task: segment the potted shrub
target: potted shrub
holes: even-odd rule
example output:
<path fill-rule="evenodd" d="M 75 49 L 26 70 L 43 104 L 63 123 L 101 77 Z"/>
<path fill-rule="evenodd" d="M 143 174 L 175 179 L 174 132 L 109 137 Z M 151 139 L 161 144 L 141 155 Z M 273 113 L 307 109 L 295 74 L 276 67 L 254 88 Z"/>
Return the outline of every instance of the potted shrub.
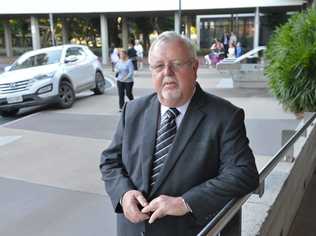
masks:
<path fill-rule="evenodd" d="M 316 13 L 315 9 L 311 9 L 292 16 L 285 24 L 277 28 L 270 40 L 266 52 L 266 59 L 268 60 L 268 64 L 265 69 L 265 73 L 269 79 L 269 86 L 272 93 L 279 101 L 283 105 L 284 109 L 295 113 L 310 112 L 316 111 Z"/>

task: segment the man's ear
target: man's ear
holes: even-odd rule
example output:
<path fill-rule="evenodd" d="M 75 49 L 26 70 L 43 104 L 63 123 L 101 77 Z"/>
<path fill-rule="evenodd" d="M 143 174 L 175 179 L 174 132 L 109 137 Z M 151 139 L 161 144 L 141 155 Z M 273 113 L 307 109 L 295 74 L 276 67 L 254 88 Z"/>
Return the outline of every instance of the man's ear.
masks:
<path fill-rule="evenodd" d="M 196 79 L 197 77 L 197 72 L 199 65 L 199 60 L 197 59 L 195 59 L 193 63 L 193 69 L 195 73 Z"/>

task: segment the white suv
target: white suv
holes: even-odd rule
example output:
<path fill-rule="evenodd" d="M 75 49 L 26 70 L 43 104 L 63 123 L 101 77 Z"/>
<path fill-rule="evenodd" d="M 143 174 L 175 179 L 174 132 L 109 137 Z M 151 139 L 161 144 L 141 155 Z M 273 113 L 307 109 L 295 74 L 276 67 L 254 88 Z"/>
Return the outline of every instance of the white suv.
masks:
<path fill-rule="evenodd" d="M 72 106 L 74 102 L 76 93 L 85 90 L 91 90 L 96 94 L 104 94 L 105 83 L 102 66 L 98 59 L 88 47 L 79 45 L 65 45 L 41 49 L 28 52 L 19 57 L 12 65 L 5 68 L 5 72 L 0 75 L 0 115 L 5 116 L 12 116 L 16 114 L 20 108 L 51 103 L 55 103 L 62 108 L 68 108 Z"/>

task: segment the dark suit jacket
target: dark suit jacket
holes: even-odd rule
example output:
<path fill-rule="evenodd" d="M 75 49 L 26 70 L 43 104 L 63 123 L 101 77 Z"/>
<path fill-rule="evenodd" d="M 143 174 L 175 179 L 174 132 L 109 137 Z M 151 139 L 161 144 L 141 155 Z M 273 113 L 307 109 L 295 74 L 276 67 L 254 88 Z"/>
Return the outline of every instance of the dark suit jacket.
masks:
<path fill-rule="evenodd" d="M 221 38 L 221 43 L 222 41 L 223 45 L 229 45 L 229 41 L 230 37 L 231 36 L 227 35 L 224 34 Z M 228 43 L 224 44 L 225 40 L 225 36 L 227 40 L 227 42 Z"/>
<path fill-rule="evenodd" d="M 111 144 L 102 154 L 100 167 L 107 192 L 110 197 L 117 216 L 118 236 L 140 236 L 142 231 L 151 236 L 187 236 L 196 235 L 203 227 L 230 199 L 244 195 L 254 190 L 258 184 L 258 174 L 252 152 L 248 145 L 244 123 L 244 112 L 227 101 L 215 96 L 206 93 L 197 85 L 196 91 L 189 105 L 186 113 L 177 132 L 173 145 L 161 171 L 159 179 L 150 191 L 149 186 L 152 158 L 154 150 L 160 105 L 156 93 L 148 96 L 131 101 L 126 105 Z M 162 194 L 173 196 L 182 196 L 194 212 L 180 217 L 167 216 L 158 220 L 151 225 L 146 222 L 135 224 L 128 221 L 122 213 L 122 208 L 119 202 L 123 194 L 132 189 L 136 189 L 142 192 L 148 201 Z"/>

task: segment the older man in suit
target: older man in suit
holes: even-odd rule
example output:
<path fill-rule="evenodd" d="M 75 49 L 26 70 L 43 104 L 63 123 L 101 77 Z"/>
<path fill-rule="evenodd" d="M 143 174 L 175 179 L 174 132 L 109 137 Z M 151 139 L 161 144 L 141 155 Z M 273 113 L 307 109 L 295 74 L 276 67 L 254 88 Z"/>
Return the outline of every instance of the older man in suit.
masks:
<path fill-rule="evenodd" d="M 163 32 L 152 45 L 149 52 L 149 60 L 155 93 L 129 102 L 124 107 L 121 118 L 111 144 L 102 154 L 100 167 L 107 192 L 111 199 L 114 209 L 117 214 L 117 235 L 122 236 L 138 236 L 142 235 L 153 236 L 187 236 L 196 235 L 211 218 L 232 198 L 244 195 L 254 190 L 258 184 L 258 174 L 255 164 L 253 153 L 249 147 L 244 124 L 244 111 L 223 99 L 204 92 L 196 81 L 197 77 L 198 62 L 194 48 L 189 40 L 173 32 Z"/>

